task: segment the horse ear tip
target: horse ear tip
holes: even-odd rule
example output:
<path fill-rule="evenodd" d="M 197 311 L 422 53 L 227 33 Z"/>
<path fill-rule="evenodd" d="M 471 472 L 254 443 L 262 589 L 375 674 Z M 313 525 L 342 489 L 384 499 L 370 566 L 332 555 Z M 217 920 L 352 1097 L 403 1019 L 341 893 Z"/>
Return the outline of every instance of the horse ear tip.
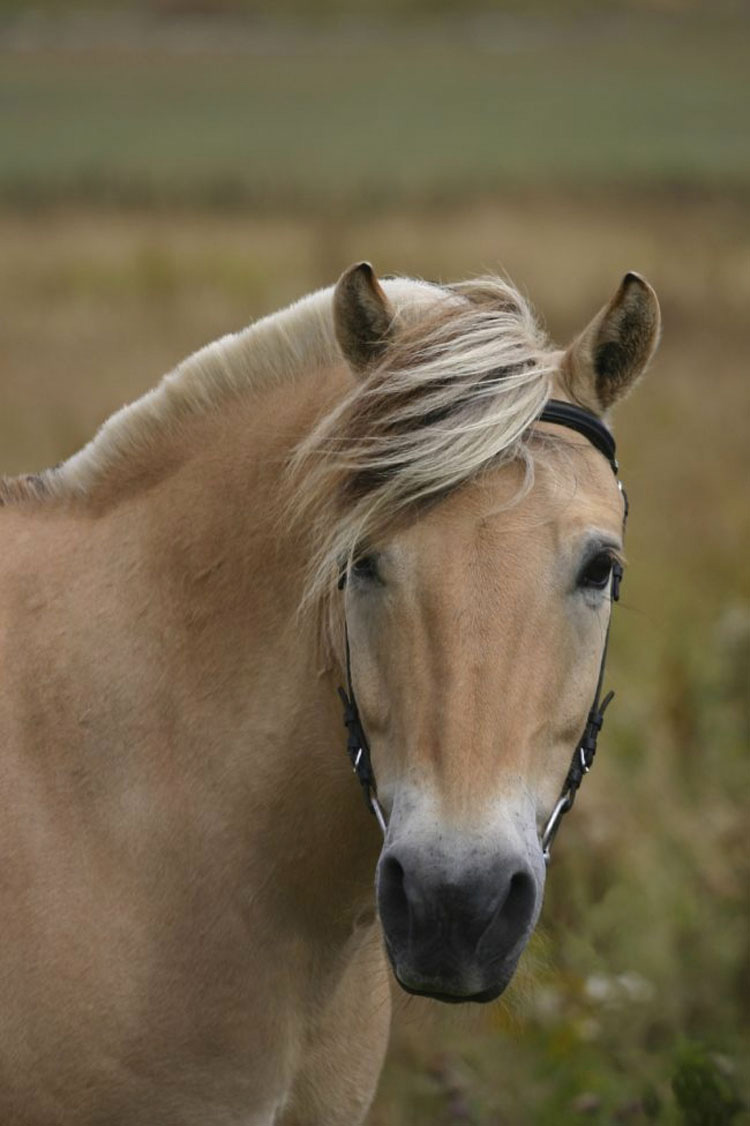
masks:
<path fill-rule="evenodd" d="M 630 291 L 637 292 L 645 296 L 655 296 L 653 288 L 642 274 L 633 270 L 629 270 L 624 275 L 621 283 L 620 290 L 624 294 Z"/>
<path fill-rule="evenodd" d="M 345 270 L 342 276 L 344 278 L 349 278 L 357 276 L 361 276 L 370 281 L 374 277 L 375 273 L 373 266 L 368 260 L 362 260 L 354 263 Z"/>

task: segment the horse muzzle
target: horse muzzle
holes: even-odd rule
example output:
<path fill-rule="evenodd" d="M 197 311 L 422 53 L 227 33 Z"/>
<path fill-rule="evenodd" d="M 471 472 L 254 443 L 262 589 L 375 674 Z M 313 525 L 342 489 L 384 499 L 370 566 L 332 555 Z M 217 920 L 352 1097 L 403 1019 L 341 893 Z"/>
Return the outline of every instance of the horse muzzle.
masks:
<path fill-rule="evenodd" d="M 396 845 L 385 849 L 378 864 L 377 883 L 378 907 L 387 950 L 396 978 L 406 991 L 453 1003 L 491 1001 L 501 994 L 511 979 L 521 953 L 531 935 L 541 906 L 544 873 L 535 872 L 525 857 L 500 857 L 479 867 L 472 865 L 461 872 L 452 859 L 443 863 L 432 854 Z"/>

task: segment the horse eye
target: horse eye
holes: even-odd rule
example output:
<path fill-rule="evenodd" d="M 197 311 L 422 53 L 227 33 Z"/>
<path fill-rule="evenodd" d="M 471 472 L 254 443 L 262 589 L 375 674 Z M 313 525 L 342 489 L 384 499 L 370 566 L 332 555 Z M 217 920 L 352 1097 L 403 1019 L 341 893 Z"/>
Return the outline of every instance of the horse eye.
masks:
<path fill-rule="evenodd" d="M 361 556 L 355 560 L 351 567 L 351 574 L 355 579 L 366 582 L 381 581 L 378 568 L 376 555 L 370 554 Z"/>
<path fill-rule="evenodd" d="M 601 551 L 586 563 L 579 577 L 578 585 L 588 589 L 603 590 L 608 584 L 614 564 L 614 558 L 607 552 Z"/>

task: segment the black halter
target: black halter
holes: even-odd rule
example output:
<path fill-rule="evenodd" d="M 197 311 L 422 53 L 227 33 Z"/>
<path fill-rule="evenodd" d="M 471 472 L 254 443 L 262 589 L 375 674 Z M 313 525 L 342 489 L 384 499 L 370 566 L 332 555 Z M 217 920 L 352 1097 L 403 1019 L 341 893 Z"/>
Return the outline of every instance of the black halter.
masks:
<path fill-rule="evenodd" d="M 542 832 L 541 842 L 545 861 L 549 863 L 551 847 L 563 817 L 572 807 L 583 778 L 590 770 L 596 753 L 598 735 L 603 725 L 604 715 L 614 695 L 611 691 L 601 698 L 611 621 L 607 629 L 594 699 L 583 733 L 574 753 L 560 796 Z M 376 796 L 376 787 L 369 746 L 360 718 L 352 682 L 349 638 L 345 621 L 345 636 L 347 691 L 341 686 L 338 691 L 344 707 L 344 723 L 348 731 L 347 750 L 354 772 L 363 788 L 366 804 L 376 818 L 385 836 L 387 827 L 384 815 Z M 557 424 L 580 433 L 607 459 L 616 477 L 618 472 L 615 441 L 611 433 L 593 413 L 572 404 L 558 400 L 549 400 L 536 421 Z M 611 601 L 618 601 L 623 572 L 620 564 L 615 562 L 612 569 Z M 628 501 L 622 483 L 618 481 L 625 505 L 624 520 L 628 514 Z M 339 580 L 339 590 L 345 586 L 349 572 L 343 570 Z"/>

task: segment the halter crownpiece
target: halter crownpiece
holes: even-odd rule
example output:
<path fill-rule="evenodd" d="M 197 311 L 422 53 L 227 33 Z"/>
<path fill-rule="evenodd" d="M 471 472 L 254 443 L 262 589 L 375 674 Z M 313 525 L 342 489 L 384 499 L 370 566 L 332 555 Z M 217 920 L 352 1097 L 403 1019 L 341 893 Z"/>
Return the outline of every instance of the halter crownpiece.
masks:
<path fill-rule="evenodd" d="M 596 415 L 573 404 L 560 400 L 549 400 L 538 417 L 538 421 L 558 424 L 581 433 L 609 461 L 614 473 L 618 475 L 619 467 L 616 457 L 616 443 L 612 434 Z"/>
<path fill-rule="evenodd" d="M 614 696 L 612 690 L 601 699 L 611 620 L 607 627 L 595 694 L 583 734 L 577 745 L 559 797 L 542 831 L 541 844 L 545 862 L 549 864 L 551 847 L 563 817 L 572 807 L 583 778 L 589 771 L 593 763 L 605 712 Z M 369 746 L 360 718 L 352 681 L 350 648 L 347 625 L 344 618 L 347 690 L 339 686 L 338 692 L 344 707 L 344 723 L 348 732 L 347 751 L 353 770 L 362 786 L 366 804 L 376 818 L 384 836 L 387 830 L 385 816 L 376 796 L 376 785 Z M 614 437 L 597 416 L 585 409 L 564 401 L 551 399 L 545 404 L 536 421 L 553 423 L 580 433 L 607 459 L 616 478 L 619 470 Z M 618 602 L 623 572 L 621 565 L 616 560 L 612 566 L 611 599 Z M 338 586 L 341 591 L 347 583 L 348 571 L 345 567 L 340 576 Z M 618 483 L 625 504 L 624 519 L 628 516 L 628 499 L 619 478 Z"/>

